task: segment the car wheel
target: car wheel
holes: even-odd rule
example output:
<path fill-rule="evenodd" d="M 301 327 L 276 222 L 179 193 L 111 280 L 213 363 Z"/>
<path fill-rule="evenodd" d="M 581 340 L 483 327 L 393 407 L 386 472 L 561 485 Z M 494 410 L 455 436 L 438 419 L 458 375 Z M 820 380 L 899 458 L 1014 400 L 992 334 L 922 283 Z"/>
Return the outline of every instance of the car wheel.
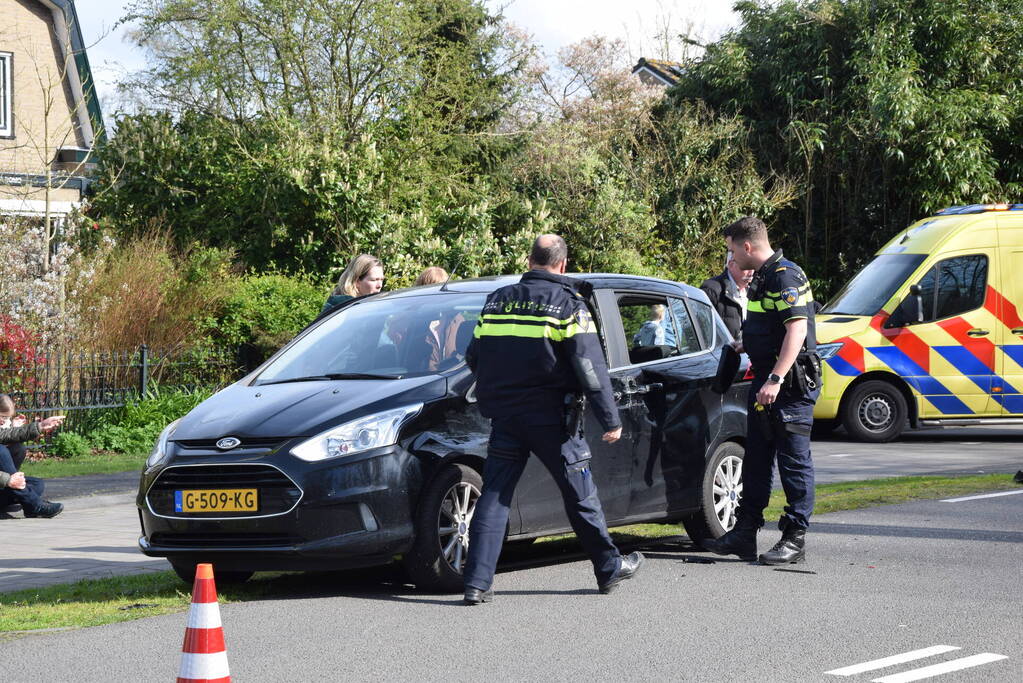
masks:
<path fill-rule="evenodd" d="M 469 528 L 482 487 L 482 479 L 479 473 L 466 465 L 447 465 L 440 470 L 423 491 L 415 520 L 415 539 L 411 550 L 404 559 L 404 566 L 411 580 L 417 587 L 458 593 L 463 589 L 462 569 L 467 558 L 469 539 Z"/>
<path fill-rule="evenodd" d="M 682 519 L 685 530 L 692 541 L 699 543 L 709 538 L 718 538 L 735 525 L 736 512 L 742 497 L 742 467 L 745 450 L 742 446 L 734 442 L 725 442 L 718 446 L 712 457 L 708 460 L 703 479 L 700 511 Z"/>
<path fill-rule="evenodd" d="M 238 584 L 243 583 L 253 576 L 254 572 L 250 571 L 218 571 L 214 566 L 214 580 L 217 585 L 230 584 Z M 190 584 L 194 583 L 196 570 L 196 564 L 193 562 L 171 562 L 171 566 L 180 579 L 186 583 Z"/>
<path fill-rule="evenodd" d="M 907 418 L 907 407 L 906 400 L 901 391 L 889 382 L 878 380 L 870 380 L 856 386 L 844 402 L 842 413 L 842 424 L 851 437 L 865 442 L 880 443 L 891 441 L 903 431 Z"/>

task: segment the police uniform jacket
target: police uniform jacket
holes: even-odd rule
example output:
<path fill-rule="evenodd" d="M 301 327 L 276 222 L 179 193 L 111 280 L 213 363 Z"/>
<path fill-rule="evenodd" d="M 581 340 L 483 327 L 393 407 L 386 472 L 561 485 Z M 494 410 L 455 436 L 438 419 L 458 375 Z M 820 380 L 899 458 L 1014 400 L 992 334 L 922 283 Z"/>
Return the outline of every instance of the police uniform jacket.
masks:
<path fill-rule="evenodd" d="M 571 278 L 539 270 L 533 270 L 524 274 L 519 282 L 496 290 L 487 299 L 466 354 L 466 361 L 476 374 L 478 404 L 484 417 L 497 418 L 530 415 L 548 416 L 559 421 L 565 412 L 565 396 L 585 390 L 597 418 L 606 432 L 621 426 L 599 337 L 584 298 Z"/>
<path fill-rule="evenodd" d="M 758 377 L 764 377 L 771 372 L 780 351 L 786 332 L 785 322 L 801 319 L 807 319 L 807 335 L 803 350 L 807 353 L 816 351 L 816 344 L 813 295 L 807 278 L 801 268 L 785 258 L 779 249 L 757 271 L 747 290 L 748 301 L 747 316 L 742 328 L 743 344 Z"/>

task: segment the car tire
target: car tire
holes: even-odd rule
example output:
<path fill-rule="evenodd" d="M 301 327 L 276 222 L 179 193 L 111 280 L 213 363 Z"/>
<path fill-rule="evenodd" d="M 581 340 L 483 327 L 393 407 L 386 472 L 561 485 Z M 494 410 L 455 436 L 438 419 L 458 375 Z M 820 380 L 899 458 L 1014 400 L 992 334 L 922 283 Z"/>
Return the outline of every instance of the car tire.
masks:
<path fill-rule="evenodd" d="M 482 476 L 467 465 L 455 464 L 442 467 L 425 488 L 420 499 L 415 521 L 415 538 L 412 549 L 405 556 L 403 564 L 409 578 L 418 588 L 448 592 L 459 592 L 463 590 L 462 568 L 467 557 L 469 539 L 468 530 L 482 487 Z"/>
<path fill-rule="evenodd" d="M 734 526 L 736 512 L 742 496 L 742 466 L 745 450 L 740 444 L 733 442 L 724 442 L 716 448 L 713 455 L 708 459 L 704 474 L 701 494 L 700 511 L 683 518 L 682 523 L 686 532 L 692 541 L 698 544 L 707 539 L 719 537 Z"/>
<path fill-rule="evenodd" d="M 906 399 L 900 390 L 891 383 L 881 380 L 870 380 L 856 386 L 843 402 L 842 413 L 842 423 L 846 431 L 853 439 L 873 443 L 882 443 L 891 441 L 901 434 L 905 426 L 908 414 Z"/>
<path fill-rule="evenodd" d="M 238 584 L 243 583 L 253 576 L 254 571 L 217 571 L 214 566 L 214 580 L 217 585 L 234 584 Z M 196 571 L 196 564 L 193 562 L 170 562 L 174 571 L 182 581 L 188 584 L 194 583 Z"/>

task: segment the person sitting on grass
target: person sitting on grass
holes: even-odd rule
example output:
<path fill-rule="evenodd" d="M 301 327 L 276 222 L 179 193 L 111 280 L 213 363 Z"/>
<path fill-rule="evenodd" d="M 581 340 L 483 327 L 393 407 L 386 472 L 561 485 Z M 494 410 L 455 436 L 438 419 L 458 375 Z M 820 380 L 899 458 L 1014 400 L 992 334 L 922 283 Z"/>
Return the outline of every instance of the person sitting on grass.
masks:
<path fill-rule="evenodd" d="M 59 514 L 63 509 L 63 504 L 46 501 L 41 497 L 45 486 L 43 480 L 33 477 L 27 477 L 19 469 L 21 462 L 16 465 L 9 445 L 21 446 L 20 461 L 24 459 L 23 442 L 36 439 L 60 426 L 64 420 L 64 416 L 57 416 L 38 421 L 28 422 L 15 416 L 13 402 L 7 395 L 0 395 L 0 419 L 12 425 L 0 427 L 0 457 L 0 510 L 14 504 L 20 504 L 26 518 L 51 518 Z M 19 426 L 12 426 L 19 421 Z"/>

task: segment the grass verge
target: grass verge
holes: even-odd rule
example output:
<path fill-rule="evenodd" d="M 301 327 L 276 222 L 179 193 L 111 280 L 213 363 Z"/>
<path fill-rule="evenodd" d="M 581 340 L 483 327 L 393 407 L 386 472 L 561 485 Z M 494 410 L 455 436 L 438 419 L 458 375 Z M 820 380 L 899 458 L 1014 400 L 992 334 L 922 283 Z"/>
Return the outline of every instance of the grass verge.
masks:
<path fill-rule="evenodd" d="M 109 578 L 0 594 L 0 640 L 17 631 L 92 626 L 181 611 L 188 608 L 190 600 L 189 588 L 170 571 Z M 817 514 L 925 499 L 933 499 L 1020 488 L 1009 474 L 955 477 L 925 476 L 862 481 L 817 486 Z M 379 589 L 379 581 L 395 579 L 392 571 L 376 569 L 339 575 L 261 574 L 246 584 L 217 586 L 221 603 L 243 602 L 271 596 L 275 598 L 338 594 L 339 587 L 346 590 L 353 582 L 368 581 Z M 549 558 L 564 554 L 579 554 L 578 543 L 570 536 L 545 537 L 518 553 L 514 559 L 529 562 L 530 558 Z M 616 528 L 612 534 L 619 543 L 635 543 L 652 538 L 679 535 L 678 525 L 645 524 Z M 774 494 L 765 516 L 769 520 L 780 515 L 783 504 L 781 492 Z"/>
<path fill-rule="evenodd" d="M 106 474 L 130 471 L 139 471 L 143 466 L 148 454 L 105 453 L 80 456 L 71 458 L 62 458 L 48 457 L 41 460 L 27 462 L 22 466 L 27 475 L 44 478 L 51 478 L 92 474 Z"/>

